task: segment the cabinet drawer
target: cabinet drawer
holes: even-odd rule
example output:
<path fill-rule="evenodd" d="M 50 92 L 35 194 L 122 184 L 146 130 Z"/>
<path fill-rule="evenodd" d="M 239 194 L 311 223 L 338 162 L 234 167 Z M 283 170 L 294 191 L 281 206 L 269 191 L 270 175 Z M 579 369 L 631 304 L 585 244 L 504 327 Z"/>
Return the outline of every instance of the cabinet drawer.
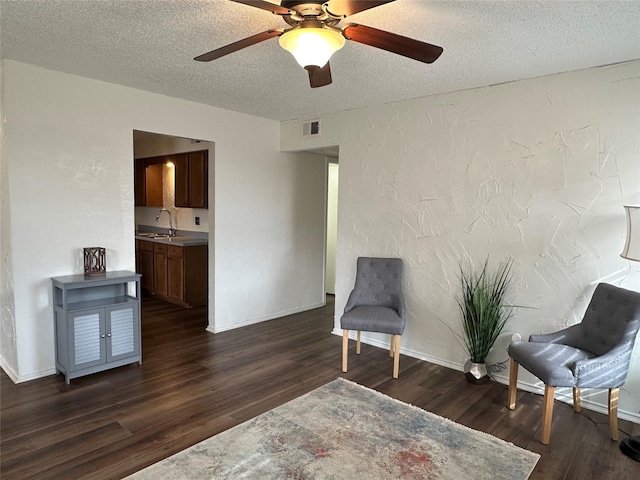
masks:
<path fill-rule="evenodd" d="M 153 252 L 154 248 L 154 243 L 150 241 L 140 240 L 138 240 L 138 248 L 143 251 L 146 251 Z"/>
<path fill-rule="evenodd" d="M 168 247 L 168 245 L 159 243 L 154 243 L 153 245 L 155 254 L 160 254 L 167 255 Z"/>
<path fill-rule="evenodd" d="M 183 247 L 179 246 L 172 245 L 168 246 L 168 256 L 173 259 L 174 258 L 183 258 Z"/>

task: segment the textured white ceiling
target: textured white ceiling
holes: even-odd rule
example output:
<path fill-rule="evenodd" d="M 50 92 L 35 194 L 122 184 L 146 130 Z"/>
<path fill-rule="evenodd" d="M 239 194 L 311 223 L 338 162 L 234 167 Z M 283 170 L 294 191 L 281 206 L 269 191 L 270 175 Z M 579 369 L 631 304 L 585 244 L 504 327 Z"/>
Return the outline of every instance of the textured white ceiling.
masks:
<path fill-rule="evenodd" d="M 364 24 L 442 46 L 445 52 L 435 63 L 428 65 L 351 41 L 331 59 L 333 84 L 313 90 L 309 87 L 307 74 L 278 44 L 277 37 L 209 63 L 194 62 L 193 57 L 270 28 L 286 27 L 285 21 L 269 12 L 224 0 L 0 0 L 1 57 L 277 120 L 312 118 L 327 113 L 601 65 L 605 65 L 640 58 L 640 1 L 452 1 L 400 0 L 348 17 L 347 21 Z"/>

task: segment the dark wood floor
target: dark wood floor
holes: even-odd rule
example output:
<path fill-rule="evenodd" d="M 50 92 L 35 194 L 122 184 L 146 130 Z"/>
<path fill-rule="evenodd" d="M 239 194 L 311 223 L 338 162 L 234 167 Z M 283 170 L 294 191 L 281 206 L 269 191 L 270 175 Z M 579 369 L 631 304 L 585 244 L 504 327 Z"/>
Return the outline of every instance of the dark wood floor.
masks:
<path fill-rule="evenodd" d="M 1 421 L 1 479 L 118 479 L 301 395 L 342 375 L 340 370 L 341 338 L 332 335 L 333 302 L 330 296 L 327 307 L 215 335 L 206 332 L 206 309 L 185 310 L 154 299 L 143 301 L 143 366 L 132 365 L 73 380 L 68 387 L 60 375 L 14 385 L 3 372 L 0 379 Z M 550 446 L 542 446 L 538 441 L 542 397 L 519 391 L 517 410 L 506 409 L 506 387 L 492 382 L 478 387 L 467 383 L 461 373 L 402 355 L 399 380 L 391 380 L 392 365 L 387 351 L 363 344 L 363 354 L 356 358 L 352 344 L 349 372 L 344 377 L 468 426 L 489 433 L 542 455 L 531 479 L 640 479 L 640 464 L 620 454 L 618 444 L 609 440 L 606 416 L 595 413 L 577 414 L 567 405 L 556 402 Z M 640 426 L 622 420 L 619 427 L 630 434 L 640 434 Z"/>

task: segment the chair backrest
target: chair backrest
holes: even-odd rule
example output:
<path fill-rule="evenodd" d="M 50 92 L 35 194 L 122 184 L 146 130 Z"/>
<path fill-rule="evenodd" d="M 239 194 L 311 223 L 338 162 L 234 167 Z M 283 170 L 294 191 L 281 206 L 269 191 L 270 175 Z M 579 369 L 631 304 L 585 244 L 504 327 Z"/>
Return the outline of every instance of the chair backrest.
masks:
<path fill-rule="evenodd" d="M 358 257 L 357 262 L 357 274 L 354 289 L 349 299 L 347 307 L 349 309 L 362 305 L 382 306 L 399 309 L 399 299 L 403 298 L 401 289 L 403 265 L 402 258 Z"/>
<path fill-rule="evenodd" d="M 597 287 L 588 306 L 580 325 L 579 334 L 575 336 L 573 340 L 574 346 L 586 350 L 599 356 L 606 353 L 616 346 L 625 344 L 631 349 L 634 344 L 636 336 L 640 328 L 640 293 L 601 282 Z"/>

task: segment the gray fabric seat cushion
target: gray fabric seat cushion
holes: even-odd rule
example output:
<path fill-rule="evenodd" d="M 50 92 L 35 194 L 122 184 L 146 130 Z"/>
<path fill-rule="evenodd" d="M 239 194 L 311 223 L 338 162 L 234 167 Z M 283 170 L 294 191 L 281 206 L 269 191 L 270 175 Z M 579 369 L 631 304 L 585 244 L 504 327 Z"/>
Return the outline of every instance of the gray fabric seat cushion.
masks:
<path fill-rule="evenodd" d="M 508 350 L 509 356 L 542 381 L 548 386 L 559 387 L 571 387 L 576 386 L 574 373 L 576 362 L 593 358 L 597 356 L 589 352 L 562 344 L 525 342 L 515 342 L 510 345 Z"/>
<path fill-rule="evenodd" d="M 404 319 L 400 317 L 395 309 L 382 306 L 377 306 L 365 305 L 355 307 L 341 317 L 341 328 L 347 330 L 368 331 L 399 335 L 403 333 L 405 323 Z"/>

